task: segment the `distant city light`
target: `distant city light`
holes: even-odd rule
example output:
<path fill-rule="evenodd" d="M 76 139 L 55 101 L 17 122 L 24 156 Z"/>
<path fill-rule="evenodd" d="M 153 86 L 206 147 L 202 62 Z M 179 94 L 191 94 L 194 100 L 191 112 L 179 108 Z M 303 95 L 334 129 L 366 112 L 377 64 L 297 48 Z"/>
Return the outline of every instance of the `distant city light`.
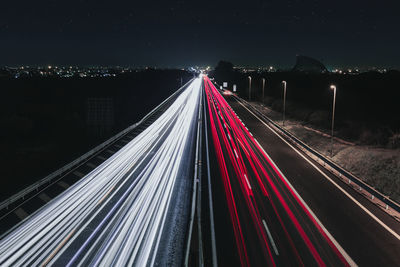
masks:
<path fill-rule="evenodd" d="M 123 67 L 104 67 L 100 66 L 96 67 L 86 67 L 68 66 L 64 67 L 47 65 L 45 66 L 34 66 L 2 67 L 3 73 L 8 73 L 10 77 L 17 78 L 40 76 L 44 77 L 51 76 L 55 76 L 64 78 L 81 77 L 102 77 L 106 78 L 144 70 L 153 69 L 149 67 L 135 69 Z M 377 72 L 382 74 L 387 73 L 390 69 L 377 67 L 348 67 L 338 68 L 340 67 L 331 69 L 331 73 L 342 75 L 356 75 L 360 73 L 371 71 Z M 266 72 L 278 72 L 277 68 L 271 65 L 267 65 L 266 67 L 252 67 L 236 66 L 232 67 L 237 71 L 249 75 L 253 73 L 262 74 Z M 179 69 L 195 73 L 207 73 L 214 68 L 211 66 L 191 66 L 193 67 L 179 68 Z M 283 69 L 283 72 L 291 70 L 289 69 Z"/>

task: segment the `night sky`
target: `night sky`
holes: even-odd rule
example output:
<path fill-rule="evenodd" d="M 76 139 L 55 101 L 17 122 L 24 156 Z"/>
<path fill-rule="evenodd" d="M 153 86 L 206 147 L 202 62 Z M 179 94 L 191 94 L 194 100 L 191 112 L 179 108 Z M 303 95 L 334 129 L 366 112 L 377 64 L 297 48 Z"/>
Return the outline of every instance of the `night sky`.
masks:
<path fill-rule="evenodd" d="M 214 65 L 221 59 L 229 60 L 238 65 L 288 67 L 294 65 L 296 54 L 311 56 L 321 60 L 328 66 L 379 66 L 400 68 L 400 1 L 357 0 L 305 1 L 296 0 L 254 1 L 156 1 L 43 0 L 39 1 L 22 0 L 18 1 L 2 1 L 0 9 L 0 65 L 18 65 L 22 64 L 39 65 L 47 64 L 70 65 L 112 65 L 172 67 L 198 65 Z"/>

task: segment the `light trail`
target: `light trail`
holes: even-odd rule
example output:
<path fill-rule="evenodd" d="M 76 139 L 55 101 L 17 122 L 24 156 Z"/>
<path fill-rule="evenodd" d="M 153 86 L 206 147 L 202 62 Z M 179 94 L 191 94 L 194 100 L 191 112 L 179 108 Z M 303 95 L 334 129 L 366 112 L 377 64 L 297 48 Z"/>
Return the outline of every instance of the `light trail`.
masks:
<path fill-rule="evenodd" d="M 330 264 L 348 265 L 344 257 L 313 217 L 269 159 L 247 128 L 207 77 L 205 77 L 205 88 L 207 99 L 213 139 L 224 187 L 237 247 L 242 266 L 248 266 L 251 262 L 258 264 L 261 258 L 268 266 L 292 264 L 301 265 L 316 264 L 320 266 Z M 249 258 L 249 253 L 257 257 L 256 263 Z M 254 240 L 258 240 L 259 246 L 255 246 Z M 267 223 L 271 227 L 266 227 Z M 276 253 L 271 253 L 272 249 Z"/>
<path fill-rule="evenodd" d="M 190 132 L 196 125 L 201 89 L 202 78 L 197 78 L 181 93 L 170 107 L 150 126 L 106 161 L 30 217 L 0 241 L 0 266 L 65 265 L 69 266 L 86 265 L 118 266 L 136 265 L 141 266 L 153 265 L 174 190 L 174 186 L 180 171 L 182 161 L 189 157 L 190 149 L 186 149 L 192 142 Z"/>

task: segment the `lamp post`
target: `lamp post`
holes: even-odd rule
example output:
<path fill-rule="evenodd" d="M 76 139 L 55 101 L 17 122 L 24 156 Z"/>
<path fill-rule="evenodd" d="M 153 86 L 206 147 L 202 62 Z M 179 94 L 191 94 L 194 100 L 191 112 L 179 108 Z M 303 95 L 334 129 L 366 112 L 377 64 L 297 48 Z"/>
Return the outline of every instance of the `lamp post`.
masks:
<path fill-rule="evenodd" d="M 336 96 L 336 86 L 331 84 L 330 89 L 333 90 L 333 99 L 332 114 L 332 118 L 331 135 L 331 158 L 333 155 L 333 141 L 334 125 L 335 108 Z"/>
<path fill-rule="evenodd" d="M 262 102 L 264 105 L 264 94 L 265 82 L 265 78 L 262 78 Z"/>
<path fill-rule="evenodd" d="M 285 107 L 286 103 L 285 105 L 286 99 L 286 91 L 287 83 L 286 81 L 282 81 L 283 85 L 283 91 L 284 89 L 283 96 L 283 121 L 282 125 L 284 126 L 285 120 Z"/>
<path fill-rule="evenodd" d="M 249 80 L 249 101 L 251 101 L 251 76 L 248 76 Z"/>

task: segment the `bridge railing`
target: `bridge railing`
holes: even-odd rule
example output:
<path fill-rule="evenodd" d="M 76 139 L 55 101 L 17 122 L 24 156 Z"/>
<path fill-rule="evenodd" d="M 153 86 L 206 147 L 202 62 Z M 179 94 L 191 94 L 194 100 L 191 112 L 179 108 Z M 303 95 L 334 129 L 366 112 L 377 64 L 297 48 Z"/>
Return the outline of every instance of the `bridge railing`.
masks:
<path fill-rule="evenodd" d="M 0 210 L 7 208 L 12 204 L 17 201 L 23 198 L 34 191 L 39 189 L 43 185 L 51 183 L 51 181 L 57 177 L 61 176 L 65 173 L 74 169 L 78 165 L 87 160 L 92 156 L 119 139 L 126 134 L 141 124 L 145 121 L 156 112 L 165 105 L 174 97 L 182 92 L 194 79 L 191 79 L 161 103 L 152 110 L 138 122 L 130 126 L 107 140 L 76 159 L 38 181 L 15 194 L 0 203 Z"/>

